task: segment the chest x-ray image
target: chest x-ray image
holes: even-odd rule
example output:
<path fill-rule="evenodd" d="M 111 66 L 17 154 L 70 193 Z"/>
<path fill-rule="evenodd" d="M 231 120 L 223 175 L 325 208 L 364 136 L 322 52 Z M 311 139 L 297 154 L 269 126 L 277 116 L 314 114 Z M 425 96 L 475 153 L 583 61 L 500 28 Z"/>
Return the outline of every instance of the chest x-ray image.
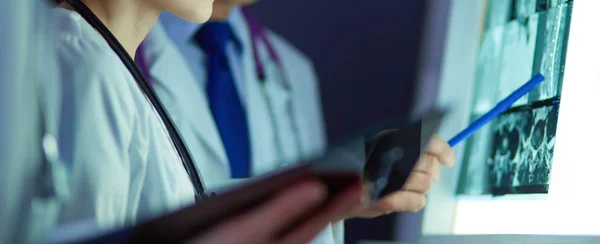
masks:
<path fill-rule="evenodd" d="M 569 30 L 573 1 L 559 0 L 488 0 L 487 13 L 477 60 L 477 67 L 471 111 L 471 120 L 476 119 L 538 72 L 544 75 L 546 80 L 532 92 L 520 100 L 511 108 L 479 131 L 467 142 L 457 191 L 458 195 L 544 194 L 548 192 L 551 174 L 555 140 L 560 139 L 555 137 L 560 107 L 560 100 Z"/>

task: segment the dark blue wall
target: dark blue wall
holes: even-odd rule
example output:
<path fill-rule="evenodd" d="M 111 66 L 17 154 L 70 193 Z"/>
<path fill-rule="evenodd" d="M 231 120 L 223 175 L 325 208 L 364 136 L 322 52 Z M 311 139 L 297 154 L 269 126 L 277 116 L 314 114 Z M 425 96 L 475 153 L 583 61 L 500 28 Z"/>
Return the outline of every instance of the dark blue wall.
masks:
<path fill-rule="evenodd" d="M 413 81 L 416 75 L 418 51 L 421 42 L 423 17 L 425 1 L 369 0 L 263 0 L 251 7 L 262 22 L 289 40 L 309 56 L 315 64 L 321 81 L 322 98 L 330 141 L 335 141 L 343 137 L 347 133 L 392 115 L 398 115 L 407 111 L 412 100 Z"/>

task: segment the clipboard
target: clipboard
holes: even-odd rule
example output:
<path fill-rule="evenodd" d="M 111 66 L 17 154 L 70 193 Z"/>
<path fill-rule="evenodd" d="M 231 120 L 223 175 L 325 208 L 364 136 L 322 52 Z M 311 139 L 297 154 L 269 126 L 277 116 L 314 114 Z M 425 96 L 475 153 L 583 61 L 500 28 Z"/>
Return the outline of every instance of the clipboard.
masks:
<path fill-rule="evenodd" d="M 384 178 L 385 184 L 378 185 L 370 196 L 374 198 L 379 198 L 402 188 L 417 161 L 425 144 L 438 128 L 444 116 L 444 111 L 436 110 L 425 114 L 421 119 L 415 120 L 404 119 L 386 122 L 372 128 L 382 130 L 393 128 L 393 133 L 382 136 L 367 142 L 367 162 L 364 168 L 358 168 L 353 164 L 344 163 L 356 152 L 349 152 L 344 143 L 333 146 L 322 156 L 255 178 L 220 195 L 177 211 L 131 227 L 100 235 L 77 240 L 68 240 L 69 243 L 151 243 L 155 242 L 174 243 L 180 243 L 197 236 L 223 222 L 248 211 L 266 201 L 278 192 L 291 185 L 306 180 L 318 179 L 327 186 L 329 199 L 351 186 L 362 183 L 363 177 L 370 180 L 380 181 Z M 363 133 L 348 141 L 364 140 Z M 415 131 L 419 133 L 406 136 L 402 134 Z M 290 225 L 287 229 L 294 228 Z M 401 150 L 403 155 L 399 157 Z"/>

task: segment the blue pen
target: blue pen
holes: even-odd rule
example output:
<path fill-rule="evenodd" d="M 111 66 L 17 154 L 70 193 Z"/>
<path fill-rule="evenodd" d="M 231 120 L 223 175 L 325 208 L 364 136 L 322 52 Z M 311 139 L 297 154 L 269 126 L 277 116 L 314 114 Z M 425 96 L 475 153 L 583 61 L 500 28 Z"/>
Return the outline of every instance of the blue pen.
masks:
<path fill-rule="evenodd" d="M 453 147 L 464 140 L 471 136 L 475 132 L 493 119 L 507 110 L 519 99 L 531 91 L 536 87 L 545 80 L 544 76 L 538 73 L 529 81 L 516 90 L 503 100 L 498 103 L 495 107 L 485 114 L 476 120 L 470 125 L 465 129 L 459 133 L 448 142 L 451 147 Z"/>

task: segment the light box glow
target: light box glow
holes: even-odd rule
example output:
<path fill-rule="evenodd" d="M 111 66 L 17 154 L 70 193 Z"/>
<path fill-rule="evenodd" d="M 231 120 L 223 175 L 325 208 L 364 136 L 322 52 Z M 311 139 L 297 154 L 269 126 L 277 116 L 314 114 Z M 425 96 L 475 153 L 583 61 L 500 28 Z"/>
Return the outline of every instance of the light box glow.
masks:
<path fill-rule="evenodd" d="M 453 234 L 541 234 L 564 235 L 600 235 L 600 157 L 600 121 L 598 96 L 600 96 L 600 61 L 597 56 L 600 52 L 600 36 L 597 31 L 600 20 L 600 1 L 586 0 L 578 0 L 574 2 L 571 23 L 559 118 L 558 119 L 554 156 L 548 195 L 541 199 L 526 199 L 510 196 L 494 198 L 457 198 Z"/>

